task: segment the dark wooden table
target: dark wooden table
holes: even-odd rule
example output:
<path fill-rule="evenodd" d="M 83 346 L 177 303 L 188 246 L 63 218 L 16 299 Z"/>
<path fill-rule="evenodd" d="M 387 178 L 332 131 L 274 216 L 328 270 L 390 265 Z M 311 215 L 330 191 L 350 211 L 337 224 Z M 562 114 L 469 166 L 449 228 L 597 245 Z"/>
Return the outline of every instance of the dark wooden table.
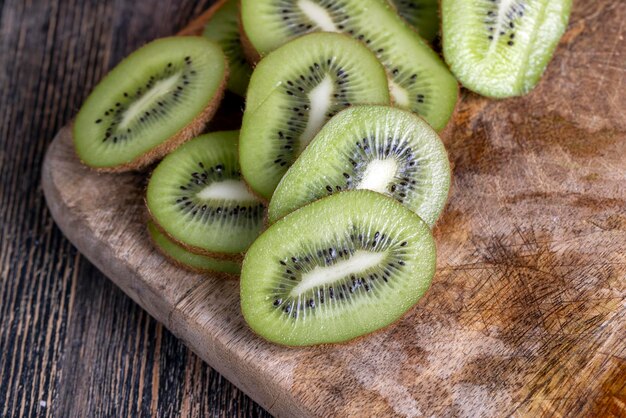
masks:
<path fill-rule="evenodd" d="M 0 0 L 0 417 L 27 416 L 87 417 L 100 416 L 270 416 L 245 395 L 205 364 L 172 335 L 118 289 L 78 253 L 54 225 L 45 204 L 40 185 L 40 171 L 43 155 L 54 134 L 73 117 L 88 92 L 106 72 L 127 54 L 150 39 L 174 33 L 211 4 L 210 0 L 144 0 L 140 1 L 64 0 Z"/>

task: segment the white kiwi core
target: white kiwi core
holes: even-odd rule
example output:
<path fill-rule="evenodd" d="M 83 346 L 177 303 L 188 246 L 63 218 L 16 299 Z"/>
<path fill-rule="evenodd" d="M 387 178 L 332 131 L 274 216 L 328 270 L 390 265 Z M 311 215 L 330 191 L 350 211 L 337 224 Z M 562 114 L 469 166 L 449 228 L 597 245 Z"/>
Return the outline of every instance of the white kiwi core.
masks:
<path fill-rule="evenodd" d="M 388 79 L 389 89 L 394 103 L 401 107 L 407 107 L 410 105 L 410 101 L 409 94 L 406 89 L 401 86 L 390 79 Z"/>
<path fill-rule="evenodd" d="M 314 2 L 310 0 L 299 0 L 297 4 L 304 14 L 319 27 L 322 31 L 327 32 L 339 32 L 327 10 Z"/>
<path fill-rule="evenodd" d="M 386 159 L 375 159 L 368 163 L 362 178 L 356 188 L 359 189 L 366 189 L 381 193 L 386 193 L 388 186 L 394 178 L 399 167 L 397 161 L 391 157 Z"/>
<path fill-rule="evenodd" d="M 361 250 L 357 250 L 349 259 L 340 261 L 330 266 L 318 266 L 303 275 L 299 284 L 291 289 L 290 296 L 295 297 L 311 289 L 333 283 L 343 278 L 352 274 L 359 274 L 382 263 L 386 256 L 386 252 L 376 252 Z"/>
<path fill-rule="evenodd" d="M 146 109 L 153 107 L 154 102 L 174 90 L 180 78 L 181 74 L 177 73 L 165 79 L 157 81 L 153 87 L 148 90 L 143 96 L 136 101 L 132 103 L 124 113 L 119 126 L 122 129 L 126 128 L 129 124 L 140 117 L 144 113 Z"/>
<path fill-rule="evenodd" d="M 200 199 L 205 200 L 228 200 L 243 201 L 258 200 L 248 189 L 242 181 L 229 179 L 231 180 L 226 180 L 212 183 L 203 188 L 196 196 Z"/>
<path fill-rule="evenodd" d="M 300 147 L 301 151 L 306 147 L 321 128 L 326 120 L 326 115 L 332 103 L 332 99 L 334 91 L 333 79 L 327 74 L 319 84 L 308 93 L 310 104 L 310 111 L 308 120 L 304 131 L 300 137 Z"/>

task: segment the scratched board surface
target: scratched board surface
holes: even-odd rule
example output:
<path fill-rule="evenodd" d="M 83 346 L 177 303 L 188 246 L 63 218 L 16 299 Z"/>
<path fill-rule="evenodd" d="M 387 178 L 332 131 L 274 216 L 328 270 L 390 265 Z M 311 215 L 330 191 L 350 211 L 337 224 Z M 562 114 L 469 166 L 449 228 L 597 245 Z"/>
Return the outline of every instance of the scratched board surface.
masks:
<path fill-rule="evenodd" d="M 281 416 L 408 416 L 431 415 L 460 416 L 626 416 L 626 96 L 624 90 L 626 47 L 624 40 L 626 9 L 621 1 L 576 1 L 571 23 L 540 86 L 526 97 L 496 102 L 465 92 L 444 138 L 455 170 L 449 205 L 435 230 L 438 248 L 438 270 L 429 293 L 402 320 L 383 331 L 344 345 L 293 349 L 272 345 L 250 333 L 239 312 L 237 282 L 186 273 L 168 264 L 152 248 L 145 234 L 143 200 L 145 174 L 98 175 L 81 166 L 73 153 L 69 129 L 62 130 L 49 149 L 43 172 L 43 184 L 50 208 L 61 229 L 88 258 L 143 307 L 189 345 L 200 356 L 274 414 Z"/>

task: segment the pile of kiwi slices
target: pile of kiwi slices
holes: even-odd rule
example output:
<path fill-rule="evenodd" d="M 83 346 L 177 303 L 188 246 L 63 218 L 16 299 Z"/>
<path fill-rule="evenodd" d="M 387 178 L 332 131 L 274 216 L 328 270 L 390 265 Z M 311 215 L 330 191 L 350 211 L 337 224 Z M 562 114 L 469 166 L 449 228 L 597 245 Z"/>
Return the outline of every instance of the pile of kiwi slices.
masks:
<path fill-rule="evenodd" d="M 72 124 L 76 155 L 87 167 L 106 172 L 151 169 L 145 200 L 147 208 L 146 239 L 175 266 L 214 276 L 240 278 L 241 313 L 255 334 L 275 343 L 295 346 L 344 342 L 377 330 L 397 321 L 423 297 L 435 274 L 436 247 L 431 231 L 446 206 L 452 174 L 445 147 L 439 135 L 453 115 L 458 95 L 457 79 L 467 88 L 485 96 L 501 98 L 525 94 L 537 84 L 567 24 L 571 0 L 255 0 L 219 0 L 202 18 L 197 32 L 152 41 L 123 60 L 92 91 Z M 226 89 L 246 100 L 235 130 L 211 132 L 216 111 L 226 112 L 223 97 Z M 443 45 L 443 57 L 429 45 Z"/>

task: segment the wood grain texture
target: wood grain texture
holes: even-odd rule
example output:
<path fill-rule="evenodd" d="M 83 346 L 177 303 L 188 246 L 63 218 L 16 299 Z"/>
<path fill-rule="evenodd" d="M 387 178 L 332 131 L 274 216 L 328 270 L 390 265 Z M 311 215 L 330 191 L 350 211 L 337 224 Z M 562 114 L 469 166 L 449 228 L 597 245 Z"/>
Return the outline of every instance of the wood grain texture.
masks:
<path fill-rule="evenodd" d="M 252 335 L 239 313 L 237 283 L 185 273 L 164 261 L 151 247 L 145 233 L 142 197 L 145 175 L 97 175 L 80 166 L 74 155 L 68 130 L 62 130 L 48 152 L 42 178 L 51 211 L 63 231 L 93 263 L 199 355 L 276 416 L 294 416 L 626 416 L 626 127 L 624 86 L 626 55 L 625 30 L 626 8 L 611 0 L 576 1 L 570 26 L 540 86 L 527 97 L 495 102 L 465 93 L 454 122 L 445 139 L 454 167 L 454 183 L 449 205 L 435 231 L 438 247 L 438 271 L 428 295 L 402 320 L 386 330 L 345 345 L 310 348 L 281 348 Z"/>
<path fill-rule="evenodd" d="M 0 0 L 0 417 L 36 416 L 73 417 L 124 416 L 229 417 L 270 416 L 254 402 L 211 368 L 107 279 L 77 252 L 56 227 L 45 204 L 40 184 L 41 166 L 46 149 L 59 129 L 71 120 L 87 94 L 108 69 L 133 50 L 154 38 L 175 33 L 211 5 L 208 0 L 144 0 L 140 2 L 116 0 Z"/>

